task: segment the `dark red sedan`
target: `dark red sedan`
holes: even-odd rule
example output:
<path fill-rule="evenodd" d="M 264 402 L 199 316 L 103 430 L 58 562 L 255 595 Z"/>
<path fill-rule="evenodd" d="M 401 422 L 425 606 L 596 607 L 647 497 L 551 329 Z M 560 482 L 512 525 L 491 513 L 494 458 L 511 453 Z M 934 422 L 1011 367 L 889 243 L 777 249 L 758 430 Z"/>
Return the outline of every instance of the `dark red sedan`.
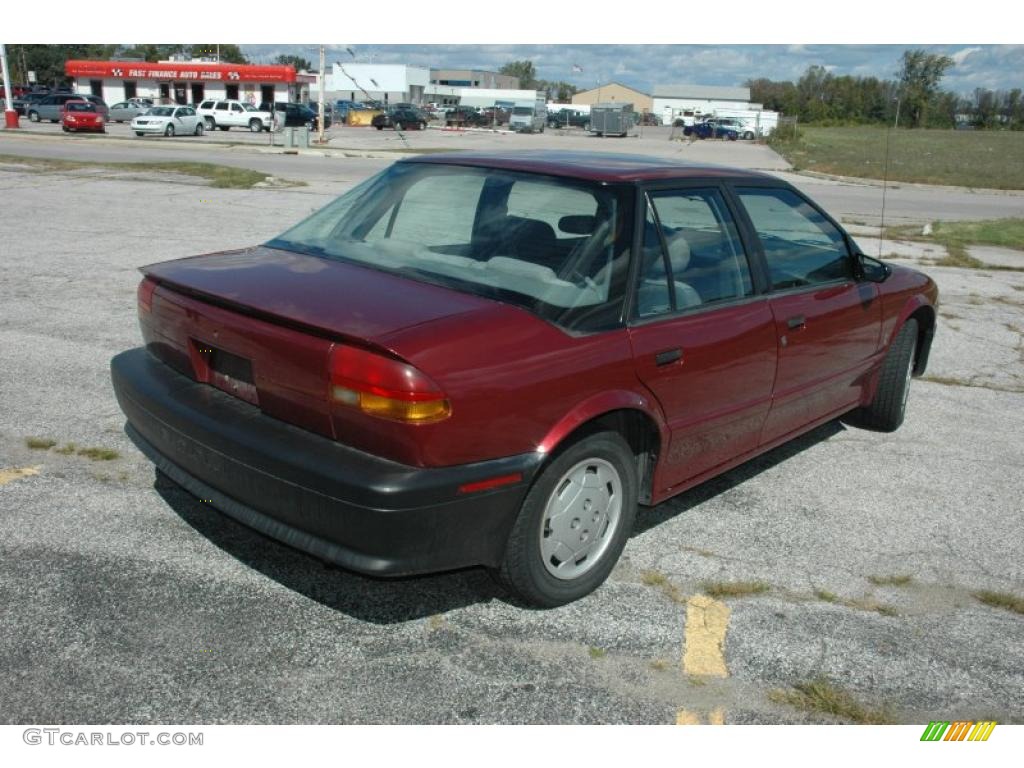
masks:
<path fill-rule="evenodd" d="M 105 133 L 105 119 L 96 104 L 84 99 L 82 100 L 68 100 L 61 108 L 61 124 L 63 132 L 75 132 L 84 131 Z"/>
<path fill-rule="evenodd" d="M 112 359 L 113 385 L 135 443 L 173 480 L 238 520 L 299 549 L 357 571 L 393 576 L 484 564 L 526 603 L 551 607 L 584 596 L 607 578 L 629 536 L 638 504 L 653 505 L 840 415 L 872 429 L 893 430 L 902 423 L 910 378 L 924 372 L 935 327 L 936 285 L 923 274 L 866 257 L 833 219 L 791 185 L 762 173 L 621 155 L 532 151 L 528 154 L 454 154 L 403 159 L 265 245 L 145 266 L 137 297 L 144 345 Z"/>

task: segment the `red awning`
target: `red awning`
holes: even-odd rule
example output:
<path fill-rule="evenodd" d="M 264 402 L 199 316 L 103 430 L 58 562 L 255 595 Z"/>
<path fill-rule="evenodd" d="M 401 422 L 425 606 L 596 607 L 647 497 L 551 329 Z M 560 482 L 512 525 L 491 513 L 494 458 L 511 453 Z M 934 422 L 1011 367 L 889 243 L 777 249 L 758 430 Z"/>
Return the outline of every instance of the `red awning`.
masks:
<path fill-rule="evenodd" d="M 289 65 L 244 65 L 238 64 L 178 62 L 166 63 L 111 61 L 68 60 L 65 64 L 66 76 L 78 78 L 119 79 L 135 80 L 139 79 L 177 81 L 190 81 L 259 82 L 264 83 L 305 81 L 305 77 L 297 76 L 295 68 Z"/>

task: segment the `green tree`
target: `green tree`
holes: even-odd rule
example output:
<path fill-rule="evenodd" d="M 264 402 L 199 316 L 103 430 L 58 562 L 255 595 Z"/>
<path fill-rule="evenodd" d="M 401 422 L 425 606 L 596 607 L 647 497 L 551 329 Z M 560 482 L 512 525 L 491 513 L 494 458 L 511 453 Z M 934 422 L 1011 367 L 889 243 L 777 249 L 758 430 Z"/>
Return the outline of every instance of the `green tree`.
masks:
<path fill-rule="evenodd" d="M 520 89 L 529 90 L 537 90 L 540 84 L 536 76 L 536 71 L 532 62 L 528 60 L 521 61 L 513 61 L 504 65 L 499 69 L 499 73 L 519 78 L 519 85 Z"/>
<path fill-rule="evenodd" d="M 196 45 L 187 46 L 189 52 L 192 57 L 211 56 L 216 56 L 219 51 L 220 61 L 228 63 L 247 64 L 248 60 L 242 52 L 239 46 L 232 44 L 200 44 Z"/>
<path fill-rule="evenodd" d="M 922 49 L 906 50 L 902 57 L 900 68 L 897 73 L 901 95 L 911 127 L 918 127 L 925 124 L 929 106 L 939 92 L 939 83 L 946 71 L 954 65 L 953 59 L 947 56 L 928 53 Z"/>
<path fill-rule="evenodd" d="M 292 55 L 285 55 L 281 54 L 275 60 L 276 64 L 293 66 L 298 71 L 311 71 L 313 67 L 310 61 L 300 56 Z"/>

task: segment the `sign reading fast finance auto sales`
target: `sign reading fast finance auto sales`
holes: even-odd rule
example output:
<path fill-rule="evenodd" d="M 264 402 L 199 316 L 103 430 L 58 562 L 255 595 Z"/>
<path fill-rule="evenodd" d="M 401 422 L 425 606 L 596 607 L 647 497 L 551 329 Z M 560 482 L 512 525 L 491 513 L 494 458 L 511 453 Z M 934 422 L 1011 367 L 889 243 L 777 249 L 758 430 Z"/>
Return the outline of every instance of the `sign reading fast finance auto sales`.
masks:
<path fill-rule="evenodd" d="M 200 81 L 297 82 L 296 69 L 287 65 L 275 65 L 267 66 L 213 63 L 190 63 L 179 65 L 168 63 L 154 63 L 72 60 L 65 63 L 65 74 L 70 77 L 80 78 Z"/>

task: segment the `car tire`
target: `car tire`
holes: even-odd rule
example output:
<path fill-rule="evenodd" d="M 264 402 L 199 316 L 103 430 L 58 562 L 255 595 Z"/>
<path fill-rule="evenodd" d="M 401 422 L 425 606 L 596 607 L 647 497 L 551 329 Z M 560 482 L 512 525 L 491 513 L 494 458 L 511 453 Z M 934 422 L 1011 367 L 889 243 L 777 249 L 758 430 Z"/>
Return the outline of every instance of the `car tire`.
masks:
<path fill-rule="evenodd" d="M 136 136 L 141 137 L 145 134 L 143 133 L 145 132 L 137 131 L 135 132 Z"/>
<path fill-rule="evenodd" d="M 263 124 L 258 118 L 252 118 L 248 124 L 249 128 L 252 133 L 260 133 L 263 129 Z"/>
<path fill-rule="evenodd" d="M 204 119 L 205 125 L 207 130 L 214 130 L 216 126 L 215 120 L 211 117 L 205 117 Z"/>
<path fill-rule="evenodd" d="M 69 132 L 70 129 L 66 126 L 62 126 L 62 131 L 66 133 Z"/>
<path fill-rule="evenodd" d="M 374 127 L 379 131 L 383 130 L 383 126 L 379 125 L 378 125 Z"/>
<path fill-rule="evenodd" d="M 230 126 L 226 126 L 219 125 L 215 126 L 221 131 L 225 132 L 229 130 Z"/>
<path fill-rule="evenodd" d="M 202 136 L 204 133 L 204 126 L 202 122 L 197 122 L 194 132 L 194 136 Z"/>
<path fill-rule="evenodd" d="M 28 111 L 28 119 L 32 122 L 36 123 L 40 122 L 40 117 L 37 111 Z"/>
<path fill-rule="evenodd" d="M 175 130 L 173 124 L 168 124 L 164 131 L 164 135 L 168 137 L 173 137 L 175 134 Z"/>
<path fill-rule="evenodd" d="M 909 389 L 913 371 L 918 334 L 918 322 L 914 319 L 909 319 L 904 323 L 887 352 L 881 368 L 877 389 L 871 403 L 852 412 L 849 421 L 855 426 L 876 431 L 891 432 L 899 428 L 904 420 Z"/>
<path fill-rule="evenodd" d="M 394 130 L 398 131 L 402 131 L 403 129 L 403 124 L 400 122 L 395 122 L 393 126 Z"/>
<path fill-rule="evenodd" d="M 589 123 L 585 123 L 582 127 L 585 132 L 589 132 L 590 130 L 590 125 Z"/>
<path fill-rule="evenodd" d="M 529 605 L 540 607 L 553 607 L 571 602 L 588 594 L 604 582 L 617 562 L 632 529 L 637 507 L 638 489 L 636 462 L 632 450 L 617 432 L 604 431 L 589 434 L 556 453 L 538 475 L 526 496 L 509 537 L 501 564 L 494 574 L 499 582 L 518 599 Z M 575 559 L 586 547 L 574 551 L 566 545 L 579 546 L 589 539 L 592 543 L 581 559 Z M 583 492 L 571 492 L 574 485 Z M 571 555 L 559 560 L 560 554 Z"/>
<path fill-rule="evenodd" d="M 422 121 L 421 121 L 419 125 L 419 130 L 425 131 L 427 128 L 427 123 Z"/>
<path fill-rule="evenodd" d="M 752 131 L 748 131 L 743 134 L 743 139 L 747 140 L 751 140 L 754 139 L 754 134 Z"/>

